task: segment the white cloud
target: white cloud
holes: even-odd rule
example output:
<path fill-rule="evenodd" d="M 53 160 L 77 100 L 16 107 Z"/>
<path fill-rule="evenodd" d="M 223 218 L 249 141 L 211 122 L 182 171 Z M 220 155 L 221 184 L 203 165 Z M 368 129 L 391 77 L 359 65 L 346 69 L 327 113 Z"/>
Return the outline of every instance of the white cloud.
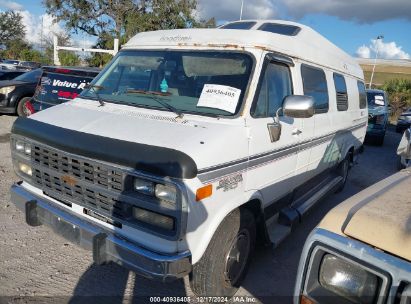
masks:
<path fill-rule="evenodd" d="M 384 43 L 383 40 L 379 40 L 373 39 L 368 47 L 364 45 L 357 49 L 356 55 L 361 58 L 375 58 L 377 52 L 378 50 L 378 58 L 387 59 L 411 59 L 411 55 L 402 50 L 402 47 L 397 45 L 395 42 L 390 42 Z"/>
<path fill-rule="evenodd" d="M 54 23 L 53 20 L 54 20 L 52 16 L 48 14 L 44 14 L 40 16 L 36 16 L 30 13 L 29 11 L 25 10 L 26 11 L 21 11 L 22 21 L 25 27 L 26 31 L 26 40 L 33 44 L 39 45 L 42 37 L 45 39 L 52 39 L 53 33 L 60 34 L 64 33 L 65 31 L 58 23 Z"/>
<path fill-rule="evenodd" d="M 360 58 L 370 58 L 371 53 L 371 49 L 368 47 L 364 45 L 360 47 L 359 47 L 356 52 L 356 55 Z"/>
<path fill-rule="evenodd" d="M 3 8 L 7 10 L 22 10 L 23 8 L 24 7 L 20 4 L 16 2 L 12 1 L 4 0 L 0 0 L 0 8 Z"/>
<path fill-rule="evenodd" d="M 322 13 L 335 16 L 345 20 L 353 20 L 362 23 L 372 23 L 384 20 L 399 18 L 411 20 L 411 1 L 407 0 L 356 0 L 352 1 L 342 0 L 282 0 L 287 7 L 289 14 L 297 17 L 301 17 L 310 13 Z"/>
<path fill-rule="evenodd" d="M 279 9 L 288 13 L 287 14 L 298 19 L 308 14 L 317 13 L 331 15 L 346 20 L 352 20 L 361 23 L 371 23 L 384 20 L 400 18 L 411 20 L 411 0 L 306 0 L 244 0 L 244 18 L 256 18 L 260 19 L 277 17 Z M 201 17 L 206 18 L 216 17 L 217 20 L 238 20 L 240 12 L 241 0 L 198 0 L 200 8 L 199 13 Z"/>
<path fill-rule="evenodd" d="M 241 6 L 241 0 L 199 0 L 197 12 L 200 16 L 202 18 L 206 19 L 214 17 L 219 21 L 229 21 L 238 20 L 240 16 Z M 243 15 L 243 19 L 261 19 L 274 18 L 278 12 L 273 0 L 244 0 Z"/>

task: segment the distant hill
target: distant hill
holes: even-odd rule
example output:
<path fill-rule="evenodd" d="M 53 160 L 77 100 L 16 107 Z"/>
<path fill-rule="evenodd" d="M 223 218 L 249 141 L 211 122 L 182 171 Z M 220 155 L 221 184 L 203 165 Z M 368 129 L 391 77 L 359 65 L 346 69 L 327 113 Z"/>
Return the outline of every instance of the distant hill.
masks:
<path fill-rule="evenodd" d="M 373 81 L 373 86 L 379 86 L 383 84 L 387 80 L 398 78 L 408 79 L 411 80 L 411 60 L 394 60 L 378 59 L 376 64 Z M 367 59 L 357 58 L 357 60 L 364 71 L 365 81 L 368 87 L 370 80 L 373 67 L 374 63 L 374 59 Z"/>

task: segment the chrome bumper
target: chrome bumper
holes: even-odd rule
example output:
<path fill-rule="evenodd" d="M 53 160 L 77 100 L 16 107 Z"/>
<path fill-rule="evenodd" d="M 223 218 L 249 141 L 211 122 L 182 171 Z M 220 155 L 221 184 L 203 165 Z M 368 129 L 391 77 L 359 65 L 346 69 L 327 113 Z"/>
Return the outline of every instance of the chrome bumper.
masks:
<path fill-rule="evenodd" d="M 148 250 L 117 236 L 112 232 L 91 223 L 59 207 L 55 204 L 35 195 L 24 188 L 19 184 L 14 184 L 11 188 L 11 200 L 19 209 L 25 213 L 26 222 L 31 226 L 38 226 L 43 224 L 52 228 L 54 232 L 64 237 L 70 241 L 88 250 L 92 250 L 94 262 L 98 264 L 109 262 L 114 262 L 127 268 L 147 278 L 168 281 L 183 277 L 191 272 L 191 256 L 189 252 L 180 253 L 175 255 L 163 255 Z"/>

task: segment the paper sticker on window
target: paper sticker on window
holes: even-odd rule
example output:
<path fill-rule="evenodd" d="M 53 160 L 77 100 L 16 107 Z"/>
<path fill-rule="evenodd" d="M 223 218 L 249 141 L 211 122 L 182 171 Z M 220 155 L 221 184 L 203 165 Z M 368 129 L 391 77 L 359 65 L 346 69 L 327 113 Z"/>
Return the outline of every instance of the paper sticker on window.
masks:
<path fill-rule="evenodd" d="M 198 107 L 204 107 L 220 109 L 234 114 L 238 103 L 241 92 L 241 90 L 233 87 L 221 85 L 209 84 L 205 84 L 197 104 Z"/>
<path fill-rule="evenodd" d="M 374 101 L 376 105 L 380 105 L 383 106 L 385 105 L 384 101 L 384 97 L 380 95 L 376 95 L 375 98 L 375 100 Z"/>

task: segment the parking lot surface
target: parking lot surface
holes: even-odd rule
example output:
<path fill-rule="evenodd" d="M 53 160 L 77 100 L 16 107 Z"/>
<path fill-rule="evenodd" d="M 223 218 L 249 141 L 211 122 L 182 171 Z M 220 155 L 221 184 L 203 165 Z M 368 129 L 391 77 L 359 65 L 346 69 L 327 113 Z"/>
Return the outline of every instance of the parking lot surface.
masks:
<path fill-rule="evenodd" d="M 194 297 L 189 287 L 188 278 L 171 283 L 154 282 L 137 276 L 119 266 L 112 264 L 100 266 L 93 265 L 91 253 L 69 243 L 45 227 L 29 227 L 25 222 L 23 214 L 14 207 L 9 198 L 9 188 L 17 179 L 12 168 L 9 143 L 10 131 L 15 116 L 0 116 L 0 295 L 19 302 L 33 301 L 44 302 L 47 298 L 51 302 L 60 301 L 73 303 L 98 297 L 100 301 L 106 300 L 111 303 L 126 302 L 151 302 L 149 297 L 178 296 Z M 236 296 L 250 297 L 252 301 L 264 303 L 289 303 L 293 290 L 300 254 L 307 236 L 329 210 L 347 198 L 397 171 L 396 164 L 396 149 L 400 139 L 400 134 L 389 131 L 383 146 L 365 145 L 365 151 L 360 157 L 357 165 L 351 169 L 345 189 L 340 193 L 331 195 L 322 201 L 304 218 L 302 222 L 278 248 L 257 248 L 247 276 Z"/>

